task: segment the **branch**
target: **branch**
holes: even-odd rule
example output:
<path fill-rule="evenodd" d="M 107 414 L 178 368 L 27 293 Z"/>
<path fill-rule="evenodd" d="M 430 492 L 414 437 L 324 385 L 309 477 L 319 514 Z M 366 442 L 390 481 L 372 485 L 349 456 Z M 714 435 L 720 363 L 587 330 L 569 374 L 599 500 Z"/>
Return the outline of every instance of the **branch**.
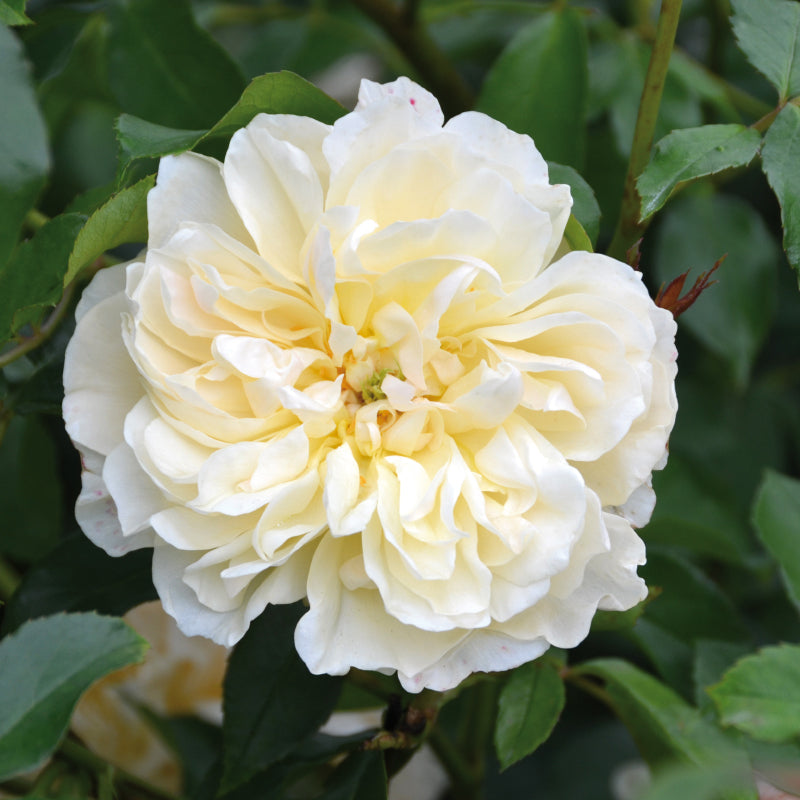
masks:
<path fill-rule="evenodd" d="M 376 23 L 397 46 L 438 98 L 446 115 L 451 116 L 472 108 L 474 101 L 473 94 L 451 62 L 416 19 L 416 13 L 408 14 L 416 7 L 413 2 L 401 9 L 389 0 L 352 0 L 353 4 Z"/>
<path fill-rule="evenodd" d="M 641 202 L 636 186 L 636 180 L 648 163 L 664 85 L 673 48 L 681 9 L 681 0 L 663 0 L 638 112 L 633 141 L 617 227 L 607 253 L 615 258 L 624 259 L 627 250 L 642 234 L 647 225 L 639 222 Z"/>
<path fill-rule="evenodd" d="M 18 344 L 6 351 L 0 355 L 0 369 L 38 347 L 51 336 L 62 320 L 70 304 L 76 285 L 74 281 L 66 287 L 60 300 L 43 324 L 30 335 L 21 339 Z"/>

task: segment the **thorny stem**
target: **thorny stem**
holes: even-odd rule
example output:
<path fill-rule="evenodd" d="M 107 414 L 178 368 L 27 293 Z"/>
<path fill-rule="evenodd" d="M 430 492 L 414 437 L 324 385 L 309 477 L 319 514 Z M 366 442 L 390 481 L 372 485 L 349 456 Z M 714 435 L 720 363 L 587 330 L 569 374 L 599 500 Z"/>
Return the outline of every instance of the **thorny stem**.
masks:
<path fill-rule="evenodd" d="M 65 288 L 62 297 L 43 324 L 35 329 L 31 335 L 22 338 L 17 345 L 0 354 L 0 370 L 4 367 L 43 344 L 53 333 L 63 319 L 69 306 L 76 287 L 75 280 Z"/>
<path fill-rule="evenodd" d="M 673 48 L 681 9 L 681 0 L 662 0 L 661 10 L 639 107 L 618 222 L 614 236 L 607 253 L 615 258 L 624 259 L 626 251 L 642 234 L 646 225 L 639 222 L 639 217 L 641 201 L 636 188 L 636 180 L 646 165 L 649 158 L 664 85 Z"/>
<path fill-rule="evenodd" d="M 352 0 L 353 4 L 380 26 L 420 74 L 433 92 L 437 95 L 447 116 L 452 116 L 473 107 L 474 99 L 471 91 L 451 62 L 420 24 L 415 14 L 409 18 L 405 7 L 396 6 L 391 0 Z"/>
<path fill-rule="evenodd" d="M 68 738 L 63 741 L 57 752 L 69 761 L 77 765 L 87 767 L 99 776 L 108 775 L 109 763 L 104 759 L 98 756 L 77 742 Z M 129 787 L 150 800 L 175 800 L 174 796 L 133 775 L 115 767 L 114 772 L 114 783 Z"/>

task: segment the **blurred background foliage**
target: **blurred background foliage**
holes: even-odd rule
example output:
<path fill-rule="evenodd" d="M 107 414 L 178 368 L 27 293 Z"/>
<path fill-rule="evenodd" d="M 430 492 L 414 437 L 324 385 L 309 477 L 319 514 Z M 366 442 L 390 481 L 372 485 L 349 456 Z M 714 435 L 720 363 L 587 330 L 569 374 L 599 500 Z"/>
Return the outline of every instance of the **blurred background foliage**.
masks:
<path fill-rule="evenodd" d="M 3 634 L 41 615 L 95 610 L 116 615 L 153 596 L 147 552 L 112 560 L 82 539 L 72 516 L 81 467 L 60 423 L 61 371 L 76 293 L 95 269 L 136 254 L 144 240 L 142 203 L 159 155 L 190 147 L 220 156 L 232 132 L 259 110 L 307 113 L 330 122 L 344 110 L 291 75 L 265 81 L 258 76 L 283 70 L 297 73 L 350 109 L 361 76 L 384 81 L 404 73 L 436 92 L 449 115 L 472 105 L 533 136 L 557 180 L 573 185 L 576 215 L 598 251 L 605 252 L 613 240 L 660 4 L 651 0 L 597 0 L 545 3 L 508 0 L 411 0 L 401 7 L 388 0 L 303 0 L 231 2 L 204 0 L 0 1 L 0 169 L 0 520 L 0 589 L 5 598 Z M 439 753 L 455 741 L 475 769 L 473 784 L 452 790 L 452 797 L 612 800 L 625 797 L 621 766 L 643 756 L 653 768 L 672 761 L 705 765 L 722 759 L 709 742 L 724 729 L 739 728 L 729 740 L 775 783 L 800 793 L 800 722 L 773 736 L 745 723 L 736 698 L 752 698 L 729 672 L 720 694 L 706 693 L 741 656 L 781 642 L 800 643 L 800 485 L 792 479 L 800 468 L 800 295 L 782 244 L 781 208 L 753 149 L 741 163 L 679 188 L 642 233 L 640 268 L 652 292 L 689 269 L 692 279 L 727 254 L 713 285 L 679 321 L 679 411 L 667 468 L 654 478 L 659 505 L 643 533 L 649 556 L 642 573 L 654 592 L 636 615 L 600 615 L 590 637 L 562 663 L 549 662 L 515 683 L 500 679 L 470 686 L 441 711 Z M 726 0 L 685 0 L 655 130 L 656 142 L 672 131 L 707 125 L 745 125 L 762 134 L 798 90 L 798 62 L 773 64 L 800 8 L 793 0 L 749 0 L 740 4 L 739 48 Z M 382 797 L 383 774 L 370 754 L 354 753 L 328 788 L 298 789 L 295 774 L 299 757 L 293 767 L 251 764 L 252 781 L 225 797 L 309 796 Z M 800 656 L 790 646 L 779 666 L 760 661 L 753 667 L 778 714 L 800 720 Z M 651 798 L 755 797 L 752 788 L 729 788 L 730 773 L 665 773 Z M 790 257 L 796 236 L 800 159 L 795 127 L 775 144 L 788 143 L 779 167 Z M 493 746 L 497 691 L 510 703 L 531 703 L 528 731 L 500 708 L 497 755 Z M 195 735 L 179 750 L 189 776 L 202 776 L 209 757 Z M 192 797 L 214 797 L 220 775 L 212 771 L 196 781 Z M 541 704 L 566 677 L 566 704 L 548 712 Z M 101 793 L 95 770 L 92 778 L 70 797 Z M 340 703 L 357 707 L 366 696 L 348 688 Z M 762 20 L 768 34 L 753 45 L 752 20 Z M 257 698 L 260 677 L 249 674 L 241 684 Z M 16 746 L 0 722 L 0 748 Z M 393 689 L 380 686 L 368 698 L 373 704 Z M 631 674 L 610 657 L 639 668 Z M 250 105 L 239 98 L 250 85 Z"/>

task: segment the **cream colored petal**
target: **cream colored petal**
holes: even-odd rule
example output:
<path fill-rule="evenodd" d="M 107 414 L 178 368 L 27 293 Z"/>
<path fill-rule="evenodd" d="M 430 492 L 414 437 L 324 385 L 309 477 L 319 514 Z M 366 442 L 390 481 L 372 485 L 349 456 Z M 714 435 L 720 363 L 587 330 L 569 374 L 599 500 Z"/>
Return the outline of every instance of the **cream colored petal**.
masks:
<path fill-rule="evenodd" d="M 89 539 L 112 556 L 120 556 L 134 550 L 153 546 L 154 540 L 153 532 L 149 529 L 127 536 L 123 535 L 115 504 L 105 484 L 100 476 L 90 472 L 84 471 L 82 478 L 83 483 L 81 492 L 76 502 L 75 513 L 78 524 Z"/>
<path fill-rule="evenodd" d="M 103 479 L 114 501 L 122 532 L 126 536 L 141 532 L 149 527 L 151 517 L 168 506 L 168 501 L 142 469 L 132 449 L 124 441 L 108 455 L 103 468 Z"/>
<path fill-rule="evenodd" d="M 326 459 L 326 478 L 323 499 L 331 535 L 336 536 L 343 536 L 361 532 L 374 514 L 377 503 L 377 495 L 373 490 L 362 497 L 362 489 L 360 468 L 349 445 L 345 443 L 329 453 Z"/>
<path fill-rule="evenodd" d="M 188 222 L 213 224 L 247 246 L 252 247 L 253 243 L 228 195 L 222 176 L 222 165 L 214 159 L 191 152 L 161 158 L 156 185 L 148 195 L 148 248 L 153 249 L 164 246 L 183 224 Z"/>
<path fill-rule="evenodd" d="M 340 580 L 338 570 L 354 553 L 353 537 L 336 538 L 323 537 L 313 559 L 309 573 L 308 588 L 309 611 L 302 617 L 295 631 L 295 644 L 299 654 L 312 673 L 344 674 L 352 667 L 371 670 L 400 670 L 407 674 L 416 674 L 432 664 L 467 635 L 466 631 L 427 632 L 401 623 L 386 613 L 376 592 L 367 590 L 348 591 Z"/>
<path fill-rule="evenodd" d="M 293 144 L 275 138 L 266 127 L 256 122 L 233 135 L 226 155 L 223 172 L 227 192 L 256 244 L 257 252 L 287 277 L 300 278 L 302 271 L 300 255 L 307 234 L 323 211 L 323 197 L 320 179 L 307 154 Z"/>
<path fill-rule="evenodd" d="M 123 428 L 125 416 L 144 393 L 139 375 L 126 350 L 121 338 L 122 314 L 128 309 L 124 294 L 116 293 L 90 306 L 84 305 L 81 318 L 65 353 L 63 414 L 68 434 L 76 443 L 103 455 L 108 455 L 123 439 Z M 124 272 L 121 264 L 112 274 L 108 269 L 91 292 L 94 298 L 117 287 L 119 279 Z"/>
<path fill-rule="evenodd" d="M 324 140 L 323 151 L 331 169 L 330 186 L 326 200 L 326 208 L 342 205 L 352 184 L 368 165 L 376 161 L 404 142 L 441 132 L 443 117 L 437 103 L 426 91 L 407 82 L 397 83 L 392 92 L 379 90 L 368 82 L 362 82 L 364 100 L 353 113 L 346 115 L 335 122 L 332 133 Z"/>

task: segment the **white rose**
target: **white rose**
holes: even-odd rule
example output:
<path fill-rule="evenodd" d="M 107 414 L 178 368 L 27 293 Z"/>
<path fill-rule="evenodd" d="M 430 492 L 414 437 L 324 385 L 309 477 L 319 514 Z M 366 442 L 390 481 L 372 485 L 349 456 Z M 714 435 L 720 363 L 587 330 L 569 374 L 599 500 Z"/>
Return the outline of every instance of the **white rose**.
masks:
<path fill-rule="evenodd" d="M 407 690 L 449 689 L 473 671 L 504 670 L 539 656 L 548 646 L 573 647 L 586 636 L 595 609 L 628 609 L 646 595 L 635 568 L 644 561 L 644 546 L 625 517 L 644 523 L 652 510 L 651 471 L 662 461 L 676 409 L 674 323 L 649 297 L 636 271 L 607 257 L 568 249 L 561 241 L 572 201 L 567 186 L 549 186 L 546 165 L 531 141 L 482 114 L 465 113 L 446 123 L 433 96 L 403 77 L 385 86 L 363 81 L 358 107 L 331 127 L 301 116 L 260 115 L 233 136 L 224 163 L 191 153 L 163 159 L 148 202 L 149 240 L 145 259 L 98 273 L 77 309 L 78 325 L 66 357 L 64 417 L 86 468 L 76 516 L 88 537 L 112 554 L 154 546 L 153 579 L 165 607 L 184 631 L 232 646 L 267 605 L 307 599 L 310 607 L 295 631 L 298 651 L 313 673 L 343 674 L 351 667 L 397 672 Z"/>

